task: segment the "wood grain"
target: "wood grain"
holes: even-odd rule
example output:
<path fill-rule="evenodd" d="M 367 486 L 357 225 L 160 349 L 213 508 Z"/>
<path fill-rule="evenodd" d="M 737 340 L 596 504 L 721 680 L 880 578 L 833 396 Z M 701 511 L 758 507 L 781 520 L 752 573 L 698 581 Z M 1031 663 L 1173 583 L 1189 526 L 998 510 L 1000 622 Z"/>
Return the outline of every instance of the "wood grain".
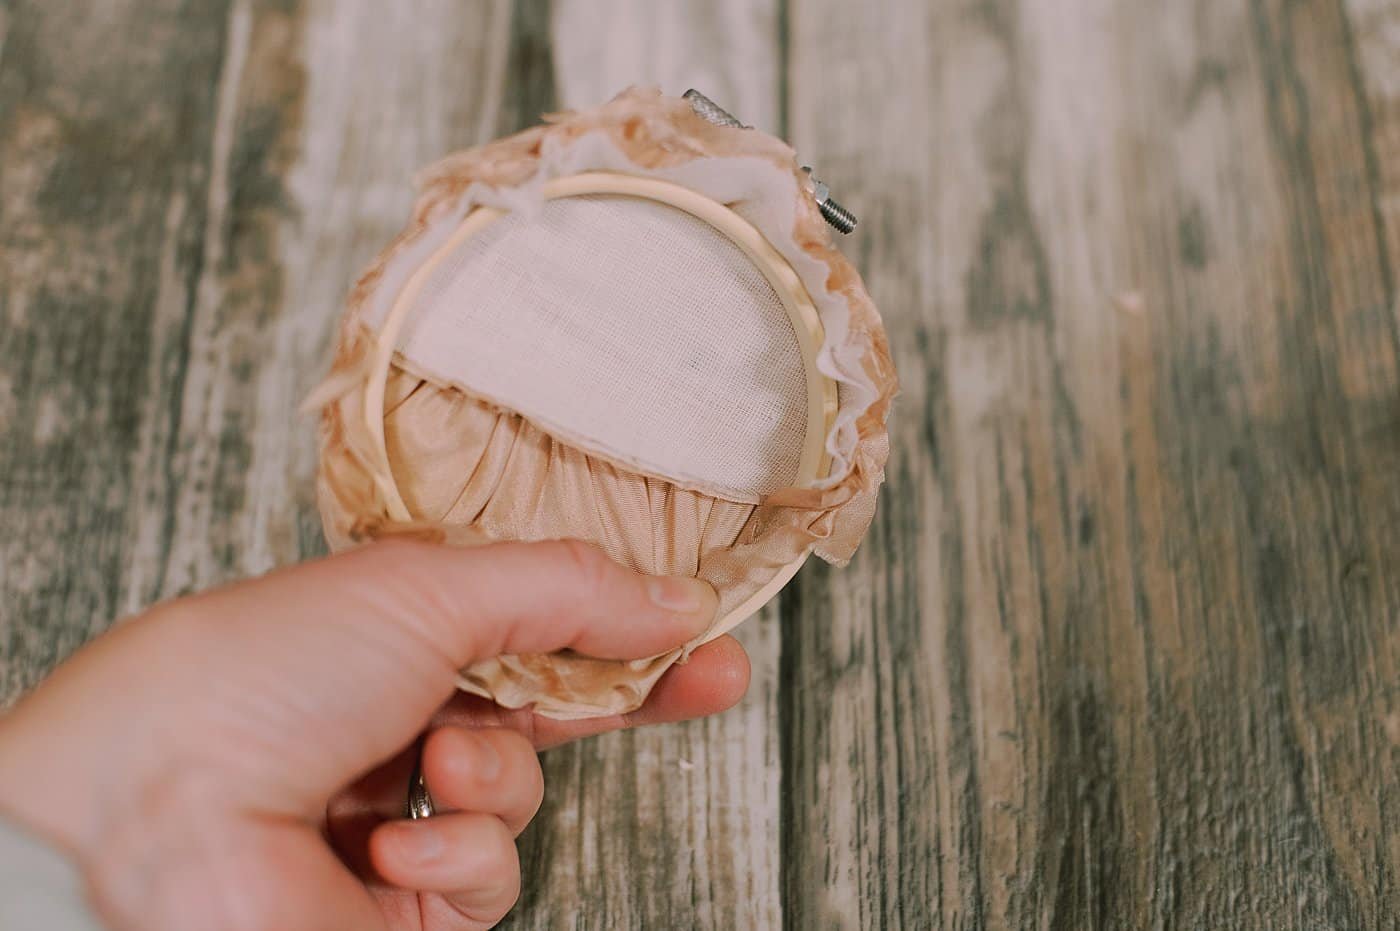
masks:
<path fill-rule="evenodd" d="M 226 19 L 214 5 L 159 2 L 121 8 L 17 2 L 5 7 L 0 83 L 0 302 L 0 401 L 4 439 L 0 449 L 0 509 L 7 530 L 0 545 L 0 597 L 5 661 L 0 668 L 0 695 L 10 700 L 129 605 L 130 590 L 155 591 L 161 567 L 143 558 L 135 568 L 132 542 L 152 521 L 158 550 L 167 545 L 162 527 L 168 488 L 169 426 L 180 414 L 187 363 L 185 335 L 202 252 L 220 59 Z"/>
<path fill-rule="evenodd" d="M 593 105 L 633 82 L 700 88 L 757 126 L 783 130 L 862 222 L 847 243 L 885 314 L 903 378 L 887 492 L 869 540 L 848 570 L 805 569 L 777 606 L 743 628 L 756 668 L 750 699 L 715 720 L 595 740 L 545 755 L 550 799 L 522 843 L 527 895 L 506 925 L 524 928 L 1395 928 L 1400 920 L 1400 490 L 1400 14 L 1390 0 L 1215 0 L 1185 3 L 1006 0 L 555 0 L 305 0 L 0 1 L 0 550 L 0 704 L 11 700 L 114 618 L 164 598 L 322 552 L 311 489 L 314 426 L 294 411 L 319 374 L 347 284 L 405 220 L 414 170 L 443 153 L 523 127 L 545 109 Z"/>
<path fill-rule="evenodd" d="M 858 249 L 906 378 L 886 499 L 870 542 L 849 572 L 804 575 L 783 627 L 784 899 L 792 927 L 1392 927 L 1397 913 L 1397 637 L 1396 306 L 1377 208 L 1367 104 L 1357 93 L 1348 24 L 1335 4 L 875 3 L 793 0 L 791 136 L 843 199 L 866 216 Z"/>

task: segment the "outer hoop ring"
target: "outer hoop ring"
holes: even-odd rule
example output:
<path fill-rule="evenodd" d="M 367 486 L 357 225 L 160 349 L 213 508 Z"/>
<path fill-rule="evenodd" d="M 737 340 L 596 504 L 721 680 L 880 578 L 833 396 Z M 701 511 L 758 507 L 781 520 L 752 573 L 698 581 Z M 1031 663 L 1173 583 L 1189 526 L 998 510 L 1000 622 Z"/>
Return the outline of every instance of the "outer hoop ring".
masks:
<path fill-rule="evenodd" d="M 545 200 L 598 194 L 628 196 L 660 202 L 696 217 L 733 241 L 758 268 L 779 297 L 793 327 L 803 359 L 808 392 L 808 423 L 796 479 L 798 485 L 810 484 L 827 473 L 831 460 L 824 443 L 834 420 L 838 404 L 836 383 L 816 369 L 816 357 L 824 339 L 824 329 L 811 297 L 793 269 L 753 225 L 721 203 L 682 186 L 655 179 L 605 172 L 588 172 L 551 180 L 543 186 Z M 384 404 L 387 381 L 396 345 L 416 300 L 437 266 L 466 240 L 507 214 L 503 209 L 480 206 L 467 215 L 458 228 L 410 277 L 376 334 L 364 402 L 364 416 L 372 441 L 371 475 L 383 495 L 390 518 L 406 522 L 414 519 L 396 484 L 390 467 L 384 428 Z M 804 554 L 780 570 L 769 583 L 716 623 L 705 639 L 712 639 L 741 622 L 768 602 L 796 573 L 808 556 Z"/>

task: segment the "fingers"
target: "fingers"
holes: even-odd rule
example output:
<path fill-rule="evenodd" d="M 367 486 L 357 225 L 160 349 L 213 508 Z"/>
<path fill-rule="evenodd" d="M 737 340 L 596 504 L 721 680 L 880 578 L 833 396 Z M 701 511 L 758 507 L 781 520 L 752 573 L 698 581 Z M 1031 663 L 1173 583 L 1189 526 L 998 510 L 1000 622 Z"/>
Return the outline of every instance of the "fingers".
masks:
<path fill-rule="evenodd" d="M 710 587 L 697 579 L 642 576 L 614 562 L 595 547 L 569 541 L 528 544 L 513 543 L 463 549 L 413 546 L 397 570 L 421 592 L 437 600 L 440 610 L 428 614 L 444 644 L 454 648 L 455 665 L 504 653 L 545 653 L 567 648 L 598 658 L 631 659 L 657 655 L 702 633 L 713 620 L 718 598 Z"/>
<path fill-rule="evenodd" d="M 439 813 L 428 819 L 388 822 L 375 829 L 369 839 L 369 859 L 372 870 L 391 884 L 414 891 L 440 893 L 442 901 L 427 906 L 450 912 L 442 926 L 460 927 L 463 917 L 474 927 L 492 927 L 514 904 L 520 892 L 519 862 L 514 838 L 537 812 L 543 797 L 543 778 L 533 746 L 519 733 L 501 728 L 472 732 L 457 728 L 441 728 L 430 735 L 421 751 L 424 776 Z"/>
<path fill-rule="evenodd" d="M 254 743 L 266 752 L 235 755 L 220 764 L 245 770 L 237 784 L 253 804 L 299 815 L 319 809 L 328 793 L 400 748 L 452 693 L 456 671 L 474 660 L 504 653 L 551 652 L 566 648 L 601 657 L 642 657 L 664 652 L 698 635 L 713 621 L 716 594 L 699 580 L 648 578 L 612 562 L 598 549 L 576 543 L 500 544 L 461 548 L 402 541 L 373 545 L 171 604 L 152 629 L 155 650 L 168 655 L 146 688 L 171 715 L 189 713 L 189 703 L 169 701 L 168 695 L 202 694 L 207 713 L 225 732 L 207 742 L 218 750 Z M 124 668 L 114 679 L 127 683 L 136 676 Z"/>
<path fill-rule="evenodd" d="M 750 664 L 744 649 L 733 637 L 723 636 L 696 649 L 687 662 L 674 666 L 664 674 L 641 709 L 631 714 L 572 721 L 561 721 L 534 714 L 527 710 L 507 710 L 475 695 L 459 694 L 446 705 L 434 720 L 436 726 L 448 725 L 467 728 L 504 727 L 520 732 L 539 750 L 581 738 L 629 727 L 688 720 L 724 711 L 738 702 L 747 690 L 750 676 Z"/>
<path fill-rule="evenodd" d="M 442 728 L 433 733 L 425 743 L 422 764 L 427 786 L 438 807 L 492 814 L 501 819 L 513 836 L 519 834 L 534 816 L 542 803 L 544 790 L 543 776 L 535 749 L 525 737 L 515 731 L 499 728 L 470 731 L 460 728 Z"/>
<path fill-rule="evenodd" d="M 625 716 L 625 726 L 632 727 L 681 721 L 713 714 L 729 709 L 739 702 L 747 692 L 751 673 L 749 659 L 742 645 L 731 636 L 726 635 L 696 649 L 685 663 L 674 666 L 658 681 L 642 708 Z"/>
<path fill-rule="evenodd" d="M 520 887 L 519 859 L 512 833 L 498 816 L 473 812 L 456 812 L 416 821 L 393 821 L 380 826 L 370 838 L 370 856 L 376 872 L 388 881 L 403 888 L 443 894 L 459 914 L 488 927 L 506 914 L 518 898 Z"/>
<path fill-rule="evenodd" d="M 638 659 L 667 651 L 702 633 L 712 621 L 718 600 L 710 587 L 697 579 L 643 576 L 612 561 L 598 548 L 576 542 L 510 543 L 461 547 L 395 541 L 368 546 L 264 580 L 263 585 L 279 584 L 290 601 L 307 601 L 309 614 L 323 617 L 350 614 L 361 624 L 386 621 L 436 647 L 453 668 L 503 653 L 546 653 L 568 648 L 598 658 Z"/>

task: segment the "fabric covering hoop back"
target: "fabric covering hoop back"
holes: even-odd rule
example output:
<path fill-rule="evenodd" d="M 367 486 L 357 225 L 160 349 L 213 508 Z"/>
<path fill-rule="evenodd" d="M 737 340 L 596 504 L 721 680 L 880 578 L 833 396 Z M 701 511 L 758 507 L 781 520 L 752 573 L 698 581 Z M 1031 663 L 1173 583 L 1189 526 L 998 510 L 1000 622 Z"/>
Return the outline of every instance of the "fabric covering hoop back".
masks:
<path fill-rule="evenodd" d="M 600 194 L 622 195 L 658 201 L 704 221 L 737 245 L 762 273 L 781 300 L 799 344 L 807 386 L 807 424 L 795 484 L 803 486 L 823 477 L 831 460 L 823 445 L 838 406 L 836 384 L 817 369 L 816 356 L 823 342 L 823 327 L 809 294 L 792 269 L 754 227 L 725 206 L 684 187 L 659 180 L 602 172 L 589 172 L 550 181 L 544 188 L 545 200 Z M 409 319 L 417 298 L 437 266 L 466 240 L 507 215 L 505 210 L 481 206 L 468 215 L 457 230 L 411 277 L 377 333 L 365 399 L 364 417 L 378 453 L 373 473 L 395 520 L 409 521 L 415 519 L 397 487 L 389 462 L 383 424 L 385 387 L 399 338 Z"/>

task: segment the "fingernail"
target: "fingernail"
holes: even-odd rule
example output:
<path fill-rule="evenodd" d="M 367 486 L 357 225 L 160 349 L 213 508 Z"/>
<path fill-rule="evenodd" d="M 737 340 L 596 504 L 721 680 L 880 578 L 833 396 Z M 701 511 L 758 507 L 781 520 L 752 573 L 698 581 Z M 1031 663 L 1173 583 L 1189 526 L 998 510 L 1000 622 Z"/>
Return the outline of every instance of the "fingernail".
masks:
<path fill-rule="evenodd" d="M 404 858 L 415 864 L 423 865 L 431 863 L 439 859 L 445 850 L 446 844 L 441 832 L 426 820 L 422 820 L 414 822 L 397 825 L 393 828 L 396 835 L 395 842 Z"/>
<path fill-rule="evenodd" d="M 654 577 L 648 580 L 649 595 L 655 605 L 668 611 L 679 613 L 691 613 L 699 611 L 704 602 L 707 584 L 697 579 L 678 577 Z"/>

